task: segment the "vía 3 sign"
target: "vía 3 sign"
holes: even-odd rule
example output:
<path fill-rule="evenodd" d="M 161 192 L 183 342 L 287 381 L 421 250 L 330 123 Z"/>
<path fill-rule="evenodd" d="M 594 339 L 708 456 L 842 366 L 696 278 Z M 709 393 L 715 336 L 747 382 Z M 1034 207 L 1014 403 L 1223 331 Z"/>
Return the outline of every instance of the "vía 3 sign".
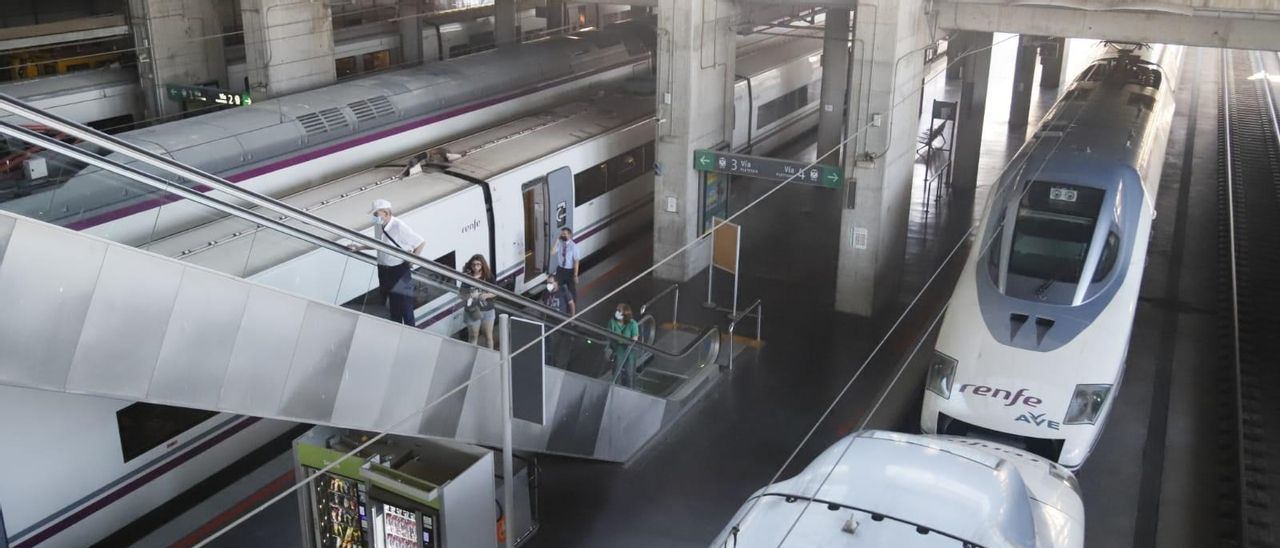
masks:
<path fill-rule="evenodd" d="M 843 172 L 841 168 L 818 164 L 811 166 L 805 163 L 771 158 L 727 153 L 697 148 L 694 152 L 693 162 L 695 170 L 741 175 L 782 181 L 789 180 L 793 182 L 833 188 L 841 188 L 843 181 Z"/>

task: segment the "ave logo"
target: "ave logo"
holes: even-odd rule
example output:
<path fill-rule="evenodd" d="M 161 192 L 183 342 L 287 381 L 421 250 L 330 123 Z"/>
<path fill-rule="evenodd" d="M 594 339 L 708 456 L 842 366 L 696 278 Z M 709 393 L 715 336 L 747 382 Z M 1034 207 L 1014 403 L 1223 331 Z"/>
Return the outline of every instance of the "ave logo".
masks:
<path fill-rule="evenodd" d="M 1049 420 L 1045 417 L 1045 413 L 1036 414 L 1029 411 L 1021 414 L 1014 420 L 1017 422 L 1025 422 L 1037 426 L 1046 427 L 1053 430 L 1060 430 L 1060 422 Z"/>

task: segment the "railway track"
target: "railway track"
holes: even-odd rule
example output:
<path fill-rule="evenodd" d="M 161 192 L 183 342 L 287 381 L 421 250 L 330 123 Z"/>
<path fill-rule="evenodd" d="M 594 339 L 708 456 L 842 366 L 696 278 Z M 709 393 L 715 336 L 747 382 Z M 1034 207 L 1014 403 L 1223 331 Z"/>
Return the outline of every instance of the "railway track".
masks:
<path fill-rule="evenodd" d="M 1220 332 L 1222 336 L 1220 402 L 1231 402 L 1218 408 L 1224 429 L 1218 444 L 1222 454 L 1220 533 L 1223 545 L 1244 548 L 1280 548 L 1280 398 L 1275 397 L 1280 385 L 1280 276 L 1280 126 L 1263 56 L 1275 54 L 1223 50 L 1219 114 L 1219 160 L 1218 179 L 1220 272 L 1219 295 L 1226 306 L 1220 307 Z"/>

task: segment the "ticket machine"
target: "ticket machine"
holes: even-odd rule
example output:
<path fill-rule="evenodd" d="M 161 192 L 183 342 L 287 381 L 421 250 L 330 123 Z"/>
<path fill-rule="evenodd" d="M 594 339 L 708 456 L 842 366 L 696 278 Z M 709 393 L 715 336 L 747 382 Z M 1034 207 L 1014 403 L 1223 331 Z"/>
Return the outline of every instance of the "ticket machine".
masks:
<path fill-rule="evenodd" d="M 529 538 L 536 529 L 536 491 L 531 480 L 532 467 L 522 460 L 515 474 L 517 506 L 509 515 L 501 507 L 500 476 L 495 473 L 495 453 L 482 447 L 454 442 L 407 437 L 386 436 L 348 458 L 342 457 L 370 439 L 370 433 L 318 426 L 294 441 L 295 477 L 303 479 L 315 476 L 307 487 L 298 491 L 304 544 L 307 548 L 461 548 L 502 545 L 500 527 L 502 520 L 511 518 L 518 544 Z"/>

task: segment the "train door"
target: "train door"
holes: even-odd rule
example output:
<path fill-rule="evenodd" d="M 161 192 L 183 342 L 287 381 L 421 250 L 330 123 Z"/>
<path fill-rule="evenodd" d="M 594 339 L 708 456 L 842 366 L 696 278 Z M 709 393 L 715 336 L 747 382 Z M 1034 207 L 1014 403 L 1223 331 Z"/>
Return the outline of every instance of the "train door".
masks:
<path fill-rule="evenodd" d="M 550 250 L 562 227 L 573 228 L 574 190 L 574 179 L 572 171 L 567 167 L 562 167 L 526 184 L 523 189 L 525 241 L 525 280 L 530 280 L 537 276 L 546 272 L 550 265 Z"/>

